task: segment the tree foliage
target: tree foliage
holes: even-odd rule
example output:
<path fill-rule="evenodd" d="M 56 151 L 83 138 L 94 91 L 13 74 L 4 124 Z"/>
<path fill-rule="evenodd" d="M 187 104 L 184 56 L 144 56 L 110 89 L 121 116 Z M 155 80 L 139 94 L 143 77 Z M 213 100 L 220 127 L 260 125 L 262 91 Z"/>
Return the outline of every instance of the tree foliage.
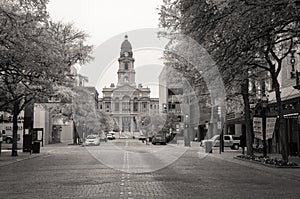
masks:
<path fill-rule="evenodd" d="M 70 68 L 77 63 L 83 63 L 91 59 L 90 54 L 93 46 L 85 44 L 87 36 L 84 32 L 76 30 L 72 25 L 67 24 L 52 22 L 47 12 L 46 8 L 47 0 L 19 0 L 7 1 L 5 0 L 0 2 L 0 92 L 3 93 L 0 104 L 0 108 L 13 113 L 14 117 L 14 138 L 12 155 L 16 155 L 17 129 L 17 115 L 23 110 L 26 105 L 34 100 L 43 99 L 58 93 L 65 95 L 69 89 L 69 87 L 74 85 L 74 78 Z"/>
<path fill-rule="evenodd" d="M 72 105 L 72 115 L 79 137 L 83 138 L 85 133 L 85 135 L 94 133 L 97 134 L 103 132 L 107 132 L 111 131 L 114 127 L 115 123 L 112 117 L 106 113 L 98 110 L 96 104 L 94 96 L 91 92 L 84 87 L 75 87 L 73 92 Z"/>
<path fill-rule="evenodd" d="M 212 0 L 203 1 L 193 0 L 165 0 L 164 4 L 161 8 L 160 18 L 162 27 L 169 29 L 173 33 L 180 33 L 188 35 L 203 45 L 213 57 L 217 63 L 223 79 L 226 85 L 227 93 L 236 94 L 243 94 L 246 116 L 246 123 L 250 125 L 249 90 L 248 91 L 249 79 L 259 77 L 262 71 L 266 71 L 270 76 L 275 89 L 279 119 L 282 127 L 283 120 L 281 99 L 278 78 L 281 71 L 283 61 L 298 43 L 299 31 L 298 24 L 300 19 L 299 11 L 296 7 L 294 0 L 245 0 L 241 1 L 237 0 L 226 0 L 222 1 Z M 282 157 L 286 161 L 288 160 L 287 153 L 287 143 L 286 134 L 281 128 L 280 132 Z"/>

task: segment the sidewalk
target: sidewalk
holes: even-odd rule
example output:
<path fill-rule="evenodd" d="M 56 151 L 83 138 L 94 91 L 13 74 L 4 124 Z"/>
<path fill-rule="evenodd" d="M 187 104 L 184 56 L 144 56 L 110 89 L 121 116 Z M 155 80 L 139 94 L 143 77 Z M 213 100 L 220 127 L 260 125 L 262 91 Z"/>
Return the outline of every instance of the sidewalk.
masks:
<path fill-rule="evenodd" d="M 81 147 L 81 145 L 77 145 L 62 143 L 56 143 L 58 144 L 53 144 L 44 146 L 40 148 L 40 153 L 34 153 L 30 154 L 29 152 L 23 152 L 22 149 L 18 149 L 18 156 L 11 156 L 11 149 L 5 148 L 4 150 L 2 147 L 0 158 L 0 167 L 8 165 L 25 160 L 40 157 L 46 155 L 54 151 L 59 151 L 61 147 L 62 148 L 65 147 L 72 148 Z"/>
<path fill-rule="evenodd" d="M 3 150 L 1 151 L 0 160 L 0 167 L 5 166 L 18 162 L 29 159 L 36 158 L 42 155 L 41 153 L 37 154 L 31 154 L 31 156 L 29 152 L 22 152 L 22 150 L 18 150 L 18 156 L 11 156 L 11 150 Z"/>
<path fill-rule="evenodd" d="M 241 149 L 237 150 L 230 150 L 229 148 L 225 148 L 224 150 L 225 151 L 220 154 L 219 151 L 219 147 L 213 147 L 213 153 L 209 154 L 212 155 L 215 157 L 221 158 L 224 159 L 234 159 L 232 158 L 238 155 L 242 155 L 242 151 Z M 205 149 L 204 147 L 200 147 L 200 143 L 196 142 L 191 142 L 191 149 L 194 150 L 199 150 L 204 153 L 205 153 Z M 300 157 L 296 157 L 292 156 L 294 157 L 289 157 L 289 161 L 298 164 L 300 167 Z M 281 159 L 281 154 L 267 154 L 270 158 L 274 158 Z M 263 155 L 261 154 L 263 153 L 254 153 L 254 155 L 259 156 Z"/>
<path fill-rule="evenodd" d="M 225 161 L 234 163 L 243 166 L 250 168 L 259 170 L 263 172 L 278 176 L 278 177 L 283 178 L 293 179 L 294 180 L 299 181 L 300 177 L 300 175 L 299 168 L 278 168 L 270 167 L 259 164 L 252 162 L 245 161 L 233 158 L 238 155 L 242 155 L 241 150 L 235 150 L 225 149 L 225 151 L 220 154 L 219 152 L 219 148 L 218 147 L 214 147 L 212 153 L 205 153 L 205 149 L 202 147 L 198 147 L 197 153 L 198 153 L 199 157 L 203 158 L 204 157 L 214 158 Z M 298 157 L 289 157 L 289 162 L 294 162 L 300 165 L 300 158 Z M 281 155 L 279 154 L 268 154 L 268 157 L 281 159 Z M 197 148 L 197 147 L 191 147 L 191 150 L 196 150 Z M 255 155 L 263 155 L 260 153 L 255 153 Z"/>
<path fill-rule="evenodd" d="M 232 159 L 237 156 L 242 154 L 241 150 L 226 150 L 220 154 L 219 151 L 220 150 L 216 147 L 213 148 L 213 153 L 209 155 L 211 155 L 218 158 L 227 159 Z M 300 157 L 289 157 L 289 161 L 292 162 L 297 163 L 295 164 L 300 165 Z M 266 154 L 271 158 L 283 159 L 280 157 L 282 157 L 281 154 Z M 254 155 L 258 156 L 262 156 L 262 153 L 254 153 Z M 240 161 L 242 160 L 237 160 Z M 254 162 L 253 164 L 255 164 Z M 203 151 L 204 153 L 204 150 Z M 245 153 L 246 155 L 246 152 Z"/>

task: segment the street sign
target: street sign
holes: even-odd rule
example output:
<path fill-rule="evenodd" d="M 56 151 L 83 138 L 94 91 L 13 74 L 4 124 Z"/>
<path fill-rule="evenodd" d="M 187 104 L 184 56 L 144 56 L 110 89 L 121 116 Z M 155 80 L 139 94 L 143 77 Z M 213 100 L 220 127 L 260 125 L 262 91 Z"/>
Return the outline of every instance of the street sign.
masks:
<path fill-rule="evenodd" d="M 262 140 L 262 118 L 260 117 L 253 117 L 253 129 L 255 138 L 257 138 Z"/>

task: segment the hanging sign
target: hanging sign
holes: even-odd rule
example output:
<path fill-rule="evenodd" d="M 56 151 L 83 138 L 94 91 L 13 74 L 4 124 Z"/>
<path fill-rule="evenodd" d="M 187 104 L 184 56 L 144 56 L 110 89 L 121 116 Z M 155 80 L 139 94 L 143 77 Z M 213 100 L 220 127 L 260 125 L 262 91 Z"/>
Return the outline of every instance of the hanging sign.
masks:
<path fill-rule="evenodd" d="M 253 129 L 255 138 L 263 140 L 262 139 L 262 118 L 260 117 L 253 117 Z"/>
<path fill-rule="evenodd" d="M 276 121 L 277 118 L 275 117 L 267 117 L 266 120 L 266 139 L 272 139 L 275 127 Z"/>

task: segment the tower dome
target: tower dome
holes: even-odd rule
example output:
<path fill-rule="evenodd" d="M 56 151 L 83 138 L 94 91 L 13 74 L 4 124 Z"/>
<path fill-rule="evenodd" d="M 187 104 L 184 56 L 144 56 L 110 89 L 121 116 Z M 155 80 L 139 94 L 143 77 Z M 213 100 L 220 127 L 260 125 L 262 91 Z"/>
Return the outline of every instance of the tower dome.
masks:
<path fill-rule="evenodd" d="M 125 39 L 122 44 L 121 47 L 121 56 L 124 52 L 128 52 L 131 53 L 132 52 L 132 48 L 131 44 L 128 40 L 128 36 L 126 35 L 125 34 Z"/>

